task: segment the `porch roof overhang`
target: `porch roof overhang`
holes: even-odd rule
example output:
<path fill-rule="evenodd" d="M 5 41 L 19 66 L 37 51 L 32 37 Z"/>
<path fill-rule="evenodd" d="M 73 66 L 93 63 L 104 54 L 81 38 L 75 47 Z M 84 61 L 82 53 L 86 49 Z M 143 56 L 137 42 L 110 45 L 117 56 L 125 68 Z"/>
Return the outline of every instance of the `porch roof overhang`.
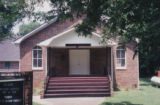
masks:
<path fill-rule="evenodd" d="M 103 47 L 116 45 L 117 43 L 112 40 L 108 40 L 108 41 L 104 43 L 103 41 L 102 43 L 102 37 L 98 34 L 94 32 L 92 32 L 92 35 L 85 36 L 79 35 L 77 35 L 79 34 L 75 32 L 75 28 L 71 28 L 59 34 L 52 37 L 37 44 L 38 46 L 51 47 L 68 47 L 65 45 L 70 44 L 74 44 L 72 45 L 78 44 L 82 45 L 83 44 L 90 44 L 90 47 Z"/>

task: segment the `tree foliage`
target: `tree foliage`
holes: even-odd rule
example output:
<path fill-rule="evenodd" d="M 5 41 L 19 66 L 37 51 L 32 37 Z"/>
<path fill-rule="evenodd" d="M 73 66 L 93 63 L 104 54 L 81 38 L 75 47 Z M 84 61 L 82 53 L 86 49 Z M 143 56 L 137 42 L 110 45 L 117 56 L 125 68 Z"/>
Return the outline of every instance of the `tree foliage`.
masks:
<path fill-rule="evenodd" d="M 158 0 L 49 0 L 53 3 L 52 5 L 57 8 L 57 12 L 60 19 L 73 18 L 73 14 L 76 14 L 78 18 L 79 17 L 85 14 L 86 18 L 84 19 L 82 24 L 77 25 L 77 32 L 84 35 L 90 34 L 91 31 L 94 31 L 97 26 L 104 26 L 104 38 L 109 38 L 117 36 L 120 36 L 121 39 L 126 42 L 133 40 L 139 39 L 139 44 L 138 42 L 137 47 L 135 52 L 139 52 L 140 60 L 140 67 L 142 74 L 147 73 L 144 75 L 151 75 L 155 74 L 155 69 L 159 68 L 160 66 L 160 33 L 160 1 Z"/>
<path fill-rule="evenodd" d="M 0 41 L 9 36 L 11 32 L 12 27 L 17 23 L 15 22 L 17 22 L 21 21 L 24 17 L 28 16 L 29 17 L 35 14 L 33 13 L 35 12 L 33 12 L 35 8 L 34 5 L 40 1 L 38 0 L 0 0 Z"/>
<path fill-rule="evenodd" d="M 23 24 L 20 26 L 18 35 L 22 35 L 22 36 L 32 31 L 41 25 L 39 24 L 41 23 L 36 22 L 32 22 L 28 24 Z"/>

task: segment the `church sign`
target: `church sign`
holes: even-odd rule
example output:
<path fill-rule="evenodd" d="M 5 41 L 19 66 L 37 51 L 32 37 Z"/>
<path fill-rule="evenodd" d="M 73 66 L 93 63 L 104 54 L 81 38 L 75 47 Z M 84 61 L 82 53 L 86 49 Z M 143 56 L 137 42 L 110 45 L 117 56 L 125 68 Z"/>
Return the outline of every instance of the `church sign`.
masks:
<path fill-rule="evenodd" d="M 0 105 L 32 105 L 32 95 L 33 73 L 31 72 L 13 72 L 11 73 L 0 73 Z"/>

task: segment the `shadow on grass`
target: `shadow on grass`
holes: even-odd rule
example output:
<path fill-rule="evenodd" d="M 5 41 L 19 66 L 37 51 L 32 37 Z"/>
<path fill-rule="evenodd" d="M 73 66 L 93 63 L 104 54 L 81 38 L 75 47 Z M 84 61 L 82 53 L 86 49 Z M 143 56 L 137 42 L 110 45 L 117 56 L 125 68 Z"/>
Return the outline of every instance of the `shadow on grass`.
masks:
<path fill-rule="evenodd" d="M 150 78 L 140 78 L 140 81 L 143 82 L 139 85 L 142 86 L 150 86 L 151 84 Z"/>
<path fill-rule="evenodd" d="M 140 81 L 142 81 L 146 83 L 150 83 L 150 79 L 152 78 L 140 78 Z"/>
<path fill-rule="evenodd" d="M 109 102 L 105 102 L 99 105 L 144 105 L 142 104 L 135 104 L 125 101 L 124 102 L 114 103 Z"/>

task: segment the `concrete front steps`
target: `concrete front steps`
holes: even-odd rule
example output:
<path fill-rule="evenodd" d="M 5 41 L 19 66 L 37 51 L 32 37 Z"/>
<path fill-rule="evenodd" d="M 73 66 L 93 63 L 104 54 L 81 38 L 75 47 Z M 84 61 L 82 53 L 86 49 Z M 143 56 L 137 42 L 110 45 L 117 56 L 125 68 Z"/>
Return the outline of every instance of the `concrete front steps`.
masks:
<path fill-rule="evenodd" d="M 109 79 L 106 77 L 96 77 L 87 76 L 83 77 L 50 77 L 48 82 L 47 87 L 44 94 L 44 98 L 62 97 L 100 97 L 109 96 L 111 95 L 110 88 Z"/>

